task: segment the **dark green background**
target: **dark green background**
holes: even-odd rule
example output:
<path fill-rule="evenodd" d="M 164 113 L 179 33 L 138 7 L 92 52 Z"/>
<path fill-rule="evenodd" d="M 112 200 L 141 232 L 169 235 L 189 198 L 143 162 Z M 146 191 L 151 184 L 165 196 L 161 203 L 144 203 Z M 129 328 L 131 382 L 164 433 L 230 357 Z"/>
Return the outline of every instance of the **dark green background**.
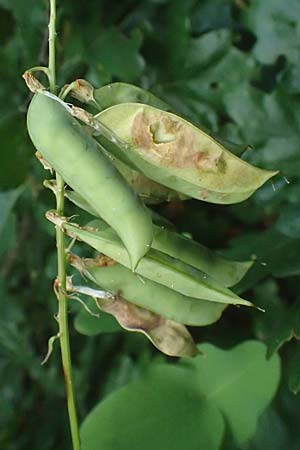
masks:
<path fill-rule="evenodd" d="M 261 419 L 256 435 L 241 450 L 295 450 L 300 448 L 298 425 L 300 397 L 294 394 L 300 388 L 300 345 L 293 336 L 299 336 L 300 322 L 299 296 L 300 254 L 300 133 L 300 0 L 280 0 L 205 0 L 83 1 L 58 0 L 58 81 L 60 85 L 78 78 L 85 78 L 97 86 L 120 80 L 134 83 L 150 90 L 171 104 L 180 114 L 236 143 L 245 143 L 251 146 L 242 157 L 264 168 L 280 170 L 280 174 L 244 203 L 231 206 L 221 206 L 192 201 L 162 205 L 157 209 L 175 223 L 181 231 L 189 232 L 197 239 L 213 248 L 224 249 L 226 254 L 244 259 L 256 255 L 258 262 L 237 289 L 268 311 L 264 314 L 244 309 L 229 308 L 218 323 L 210 327 L 193 331 L 196 341 L 208 341 L 225 348 L 251 337 L 266 341 L 270 354 L 279 347 L 284 369 L 281 386 L 276 398 Z M 36 160 L 25 129 L 25 115 L 30 96 L 20 76 L 28 67 L 47 63 L 47 1 L 0 0 L 0 134 L 1 152 L 0 175 L 0 252 L 1 256 L 0 281 L 0 447 L 7 450 L 45 450 L 70 448 L 63 383 L 57 346 L 47 366 L 40 366 L 49 337 L 56 333 L 57 325 L 53 317 L 57 308 L 51 285 L 56 272 L 54 231 L 44 218 L 44 212 L 55 204 L 50 193 L 42 188 L 42 181 L 47 176 Z M 154 359 L 161 358 L 143 337 L 126 334 L 106 335 L 88 338 L 77 333 L 71 329 L 75 377 L 80 418 L 102 397 L 133 378 Z M 236 450 L 228 434 L 223 449 Z"/>

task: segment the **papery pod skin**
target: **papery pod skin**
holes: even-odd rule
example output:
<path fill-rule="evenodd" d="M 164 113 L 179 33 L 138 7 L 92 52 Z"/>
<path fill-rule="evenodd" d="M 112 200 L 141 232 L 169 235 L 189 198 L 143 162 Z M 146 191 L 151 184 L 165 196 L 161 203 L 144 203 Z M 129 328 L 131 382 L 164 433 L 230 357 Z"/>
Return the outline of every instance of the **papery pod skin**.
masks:
<path fill-rule="evenodd" d="M 227 288 L 219 284 L 216 280 L 202 272 L 178 260 L 151 248 L 146 255 L 141 259 L 136 269 L 137 273 L 147 278 L 177 291 L 184 295 L 210 301 L 228 304 L 239 304 L 253 307 L 252 303 L 239 297 Z M 76 224 L 67 222 L 66 218 L 61 217 L 54 211 L 48 211 L 46 217 L 52 222 L 60 227 L 70 236 L 80 240 L 86 243 L 93 248 L 113 259 L 124 266 L 130 269 L 130 262 L 126 251 L 121 242 L 113 230 L 109 228 L 100 231 L 93 227 L 81 227 Z"/>
<path fill-rule="evenodd" d="M 114 300 L 110 300 L 101 298 L 95 298 L 100 309 L 105 312 L 114 316 L 123 329 L 127 330 L 142 333 L 151 341 L 153 345 L 163 353 L 169 356 L 179 357 L 188 356 L 194 357 L 199 353 L 191 335 L 185 326 L 180 323 L 165 318 L 161 315 L 150 311 L 124 299 L 119 293 Z"/>
<path fill-rule="evenodd" d="M 213 203 L 227 204 L 240 202 L 251 196 L 260 186 L 277 173 L 260 169 L 249 164 L 228 151 L 208 134 L 174 114 L 157 109 L 150 106 L 134 103 L 126 103 L 111 107 L 96 115 L 96 119 L 111 130 L 111 139 L 100 135 L 96 138 L 106 149 L 120 159 L 129 160 L 146 176 L 155 181 L 190 197 Z"/>
<path fill-rule="evenodd" d="M 132 102 L 147 104 L 166 111 L 170 110 L 170 106 L 150 92 L 134 85 L 122 82 L 115 82 L 96 89 L 87 81 L 82 79 L 78 79 L 72 92 L 72 96 L 84 103 L 88 103 L 96 108 L 100 111 L 117 104 Z"/>
<path fill-rule="evenodd" d="M 188 297 L 181 294 L 160 284 L 132 272 L 125 267 L 119 264 L 108 263 L 108 266 L 103 266 L 103 258 L 100 257 L 98 260 L 86 259 L 70 256 L 70 263 L 80 271 L 80 273 L 92 281 L 101 288 L 107 290 L 116 295 L 120 295 L 128 301 L 136 305 L 147 309 L 168 319 L 182 324 L 194 326 L 204 326 L 213 323 L 219 319 L 226 306 L 226 305 Z"/>
<path fill-rule="evenodd" d="M 107 157 L 100 151 L 97 143 L 85 132 L 83 128 L 73 117 L 61 101 L 54 96 L 44 93 L 38 93 L 33 97 L 28 110 L 27 121 L 29 134 L 35 146 L 53 169 L 60 173 L 67 184 L 80 193 L 83 197 L 103 219 L 113 227 L 124 243 L 130 256 L 130 264 L 133 269 L 142 257 L 149 249 L 153 236 L 151 216 Z"/>
<path fill-rule="evenodd" d="M 151 248 L 158 250 L 182 261 L 200 270 L 209 275 L 222 285 L 226 287 L 231 287 L 238 283 L 252 266 L 255 261 L 247 261 L 243 262 L 237 261 L 232 261 L 223 257 L 216 252 L 195 241 L 184 236 L 169 228 L 167 223 L 162 222 L 157 225 L 156 224 L 160 217 L 153 216 L 153 227 L 154 235 Z M 66 196 L 77 205 L 91 214 L 96 215 L 89 205 L 83 202 L 79 194 L 72 192 L 66 191 Z M 106 224 L 96 219 L 88 225 L 103 230 L 107 228 Z"/>

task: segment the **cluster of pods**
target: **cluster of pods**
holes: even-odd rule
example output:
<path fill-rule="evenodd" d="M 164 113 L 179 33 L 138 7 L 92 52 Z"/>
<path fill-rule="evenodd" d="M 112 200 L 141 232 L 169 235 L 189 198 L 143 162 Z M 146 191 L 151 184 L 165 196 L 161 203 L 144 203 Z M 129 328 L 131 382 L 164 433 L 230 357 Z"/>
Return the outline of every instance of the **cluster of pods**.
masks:
<path fill-rule="evenodd" d="M 149 205 L 166 201 L 194 198 L 205 202 L 228 204 L 240 202 L 251 196 L 263 183 L 276 174 L 253 166 L 238 157 L 236 147 L 232 152 L 232 147 L 173 113 L 170 107 L 152 94 L 138 87 L 121 83 L 115 83 L 96 89 L 84 80 L 77 80 L 73 85 L 72 95 L 96 113 L 96 115 L 64 102 L 44 89 L 37 89 L 28 109 L 28 129 L 32 142 L 47 164 L 61 175 L 68 186 L 64 194 L 69 200 L 93 216 L 88 224 L 74 223 L 50 210 L 46 217 L 69 236 L 87 244 L 100 253 L 95 259 L 81 258 L 76 255 L 69 255 L 69 262 L 90 282 L 108 292 L 110 296 L 95 298 L 100 309 L 115 316 L 123 328 L 143 332 L 163 352 L 171 356 L 196 355 L 197 349 L 185 325 L 202 326 L 216 322 L 229 304 L 252 306 L 251 302 L 241 298 L 229 289 L 239 282 L 252 265 L 251 261 L 241 262 L 231 261 L 197 242 L 176 232 L 173 226 L 152 211 Z"/>

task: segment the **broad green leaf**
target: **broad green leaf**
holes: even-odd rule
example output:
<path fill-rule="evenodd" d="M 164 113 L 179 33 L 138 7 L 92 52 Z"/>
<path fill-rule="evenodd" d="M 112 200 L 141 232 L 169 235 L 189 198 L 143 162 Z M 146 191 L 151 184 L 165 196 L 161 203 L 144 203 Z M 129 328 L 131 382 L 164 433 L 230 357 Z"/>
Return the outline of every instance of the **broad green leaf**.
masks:
<path fill-rule="evenodd" d="M 293 238 L 300 238 L 300 204 L 298 203 L 296 204 L 291 204 L 284 208 L 279 217 L 277 221 L 275 226 L 280 232 L 286 236 Z"/>
<path fill-rule="evenodd" d="M 142 258 L 136 269 L 136 273 L 139 274 L 179 292 L 184 295 L 197 298 L 202 300 L 206 300 L 228 304 L 240 304 L 252 306 L 252 303 L 239 297 L 231 291 L 218 283 L 211 277 L 196 269 L 154 249 L 150 249 L 145 257 Z M 53 211 L 47 212 L 47 218 L 60 227 L 69 235 L 82 241 L 128 268 L 131 267 L 127 252 L 119 239 L 112 229 L 108 228 L 100 231 L 94 228 L 88 227 L 80 227 L 79 225 L 68 223 L 65 218 L 59 216 Z"/>
<path fill-rule="evenodd" d="M 20 114 L 14 114 L 0 120 L 1 159 L 0 186 L 1 189 L 11 189 L 17 187 L 25 180 L 29 166 L 29 162 L 32 155 L 30 149 L 30 144 L 27 136 L 25 124 L 25 117 Z"/>
<path fill-rule="evenodd" d="M 280 169 L 282 174 L 286 177 L 299 177 L 300 171 L 300 158 L 298 150 L 299 142 L 299 138 L 295 136 L 292 136 L 292 130 L 290 130 L 290 136 L 288 137 L 280 136 L 268 138 L 265 144 L 257 150 L 248 153 L 247 158 L 252 164 L 259 165 L 263 165 L 269 170 L 273 170 L 275 167 Z M 284 147 L 284 153 L 282 150 Z"/>
<path fill-rule="evenodd" d="M 99 34 L 97 39 L 92 44 L 89 50 L 101 65 L 111 78 L 120 77 L 125 81 L 132 81 L 141 75 L 145 65 L 144 60 L 139 52 L 140 44 L 141 44 L 139 36 L 133 35 L 129 38 L 125 36 L 122 32 L 115 28 L 110 28 Z"/>
<path fill-rule="evenodd" d="M 208 30 L 217 30 L 221 29 L 231 28 L 233 24 L 233 19 L 232 15 L 233 11 L 232 5 L 226 1 L 222 0 L 202 0 L 201 2 L 197 2 L 194 6 L 190 17 L 191 21 L 191 27 L 194 34 L 200 35 Z"/>
<path fill-rule="evenodd" d="M 224 110 L 224 99 L 235 87 L 252 80 L 257 71 L 256 65 L 253 57 L 231 45 L 226 52 L 221 43 L 219 54 L 212 48 L 211 62 L 206 66 L 201 67 L 201 57 L 194 62 L 198 65 L 199 69 L 193 67 L 193 61 L 191 61 L 186 80 L 179 80 L 172 85 L 172 89 L 166 86 L 166 92 L 162 91 L 160 95 L 164 94 L 164 99 L 173 106 L 177 106 L 176 110 L 182 115 L 183 114 L 201 126 L 207 124 L 202 120 L 207 119 L 210 121 L 209 128 L 218 131 L 218 121 L 211 119 L 212 111 L 222 113 Z M 201 40 L 207 39 L 207 35 L 205 34 L 198 39 L 197 46 L 201 47 Z M 219 32 L 213 31 L 209 36 L 211 40 L 219 35 Z M 210 55 L 206 55 L 207 59 Z M 196 113 L 198 110 L 198 118 Z"/>
<path fill-rule="evenodd" d="M 5 227 L 10 214 L 14 205 L 24 188 L 23 186 L 13 190 L 2 192 L 0 192 L 0 209 L 1 213 L 0 222 L 0 235 L 2 234 Z"/>
<path fill-rule="evenodd" d="M 99 112 L 102 110 L 115 105 L 129 102 L 144 103 L 158 108 L 164 110 L 171 110 L 170 106 L 150 92 L 146 90 L 131 84 L 120 82 L 112 83 L 96 89 L 88 81 L 79 79 L 76 83 L 75 87 L 72 91 L 72 96 L 82 102 L 87 103 L 95 107 Z"/>
<path fill-rule="evenodd" d="M 245 83 L 234 86 L 225 96 L 225 105 L 227 112 L 232 119 L 237 123 L 241 130 L 243 139 L 252 145 L 261 146 L 268 142 L 272 138 L 281 139 L 281 145 L 284 145 L 283 138 L 298 138 L 299 132 L 299 126 L 297 118 L 299 113 L 299 106 L 297 101 L 287 96 L 280 90 L 267 94 Z M 275 149 L 275 160 L 279 158 L 279 150 Z M 260 152 L 252 152 L 251 155 L 259 158 Z M 289 148 L 286 157 L 290 157 L 291 150 Z M 281 160 L 285 156 L 281 154 Z M 253 118 L 249 122 L 249 117 Z M 269 158 L 272 159 L 270 154 Z"/>
<path fill-rule="evenodd" d="M 279 232 L 274 227 L 261 233 L 249 233 L 230 241 L 230 248 L 222 252 L 227 258 L 244 259 L 254 258 L 255 263 L 235 288 L 236 292 L 241 293 L 257 284 L 258 281 L 264 278 L 269 274 L 279 278 L 295 276 L 300 274 L 300 255 L 299 251 L 300 239 L 291 239 Z"/>
<path fill-rule="evenodd" d="M 231 32 L 227 29 L 221 29 L 219 30 L 214 30 L 203 34 L 199 37 L 191 40 L 188 56 L 188 65 L 187 67 L 188 75 L 198 77 L 201 73 L 202 70 L 206 70 L 210 66 L 214 64 L 223 57 L 226 52 L 230 49 L 232 41 Z"/>
<path fill-rule="evenodd" d="M 110 137 L 98 136 L 97 138 L 106 149 L 114 153 L 116 157 L 122 159 L 122 153 L 142 172 L 148 177 L 179 192 L 191 197 L 215 203 L 234 203 L 244 200 L 253 194 L 263 183 L 276 174 L 276 172 L 268 172 L 250 165 L 229 152 L 210 136 L 183 119 L 173 114 L 161 111 L 146 105 L 128 103 L 111 107 L 96 116 L 97 120 L 109 129 L 113 130 Z"/>
<path fill-rule="evenodd" d="M 270 357 L 271 356 L 282 347 L 283 344 L 289 341 L 294 338 L 300 339 L 300 308 L 298 304 L 294 304 L 288 308 L 283 308 L 282 315 L 279 317 L 275 317 L 273 325 L 272 330 L 267 341 L 268 349 L 267 356 Z"/>
<path fill-rule="evenodd" d="M 235 285 L 242 279 L 253 264 L 253 261 L 240 262 L 238 261 L 231 261 L 225 258 L 201 244 L 176 232 L 169 229 L 168 223 L 163 222 L 159 222 L 159 226 L 154 224 L 153 227 L 154 235 L 151 247 L 154 249 L 180 260 L 185 263 L 198 269 L 209 275 L 222 285 L 226 287 L 230 287 Z M 80 195 L 73 191 L 66 190 L 65 194 L 73 203 L 96 217 L 97 214 Z M 89 226 L 104 229 L 108 226 L 98 219 L 90 223 Z M 157 223 L 157 218 L 153 217 L 153 221 Z"/>
<path fill-rule="evenodd" d="M 17 220 L 16 213 L 12 211 L 7 217 L 5 221 L 5 226 L 3 227 L 2 228 L 0 224 L 0 237 L 1 235 L 0 244 L 0 257 L 5 253 L 12 250 L 16 248 L 18 242 L 17 237 Z M 0 205 L 1 203 L 1 192 L 0 194 Z"/>
<path fill-rule="evenodd" d="M 283 2 L 280 0 L 270 0 L 266 1 L 254 0 L 249 5 L 244 11 L 244 24 L 256 35 L 257 39 L 253 51 L 258 60 L 264 64 L 268 64 L 273 63 L 278 56 L 285 55 L 289 60 L 294 61 L 298 59 L 300 50 L 299 39 L 300 33 L 298 20 L 300 13 L 300 3 L 296 0 L 287 0 Z"/>
<path fill-rule="evenodd" d="M 207 325 L 214 322 L 219 319 L 226 306 L 218 303 L 201 300 L 185 296 L 175 291 L 155 282 L 141 276 L 118 264 L 103 266 L 103 260 L 100 256 L 97 260 L 89 259 L 85 259 L 72 255 L 70 262 L 80 273 L 100 287 L 110 292 L 115 295 L 119 293 L 127 300 L 136 305 L 149 310 L 166 318 L 183 324 L 199 326 Z"/>
<path fill-rule="evenodd" d="M 224 428 L 223 419 L 216 407 L 208 402 L 197 391 L 193 370 L 169 365 L 161 365 L 153 368 L 143 375 L 141 379 L 126 386 L 108 396 L 91 411 L 84 421 L 81 427 L 82 450 L 154 450 L 193 450 L 197 449 L 218 450 L 221 444 Z"/>
<path fill-rule="evenodd" d="M 247 341 L 229 350 L 222 350 L 210 344 L 199 345 L 200 351 L 204 353 L 204 357 L 196 357 L 192 363 L 197 372 L 198 389 L 209 402 L 216 405 L 223 414 L 230 427 L 236 441 L 240 444 L 248 439 L 254 434 L 258 418 L 271 401 L 275 394 L 280 380 L 280 363 L 278 355 L 274 355 L 269 361 L 265 359 L 266 347 L 258 341 Z"/>
<path fill-rule="evenodd" d="M 254 329 L 258 338 L 264 341 L 267 346 L 267 357 L 269 358 L 287 342 L 294 338 L 300 339 L 300 309 L 298 304 L 287 306 L 284 301 L 280 296 L 279 288 L 275 280 L 270 278 L 256 287 L 254 290 L 255 300 L 266 312 L 262 315 L 257 315 L 255 318 Z"/>

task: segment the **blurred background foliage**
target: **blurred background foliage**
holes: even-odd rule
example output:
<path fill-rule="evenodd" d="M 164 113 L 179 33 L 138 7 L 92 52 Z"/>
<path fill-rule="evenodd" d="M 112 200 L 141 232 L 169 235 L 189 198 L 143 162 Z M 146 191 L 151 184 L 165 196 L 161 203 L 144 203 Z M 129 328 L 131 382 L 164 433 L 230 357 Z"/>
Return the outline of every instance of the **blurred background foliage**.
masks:
<path fill-rule="evenodd" d="M 192 330 L 197 342 L 210 342 L 225 349 L 248 339 L 257 339 L 267 343 L 268 357 L 279 349 L 283 367 L 280 389 L 271 405 L 261 417 L 255 435 L 250 441 L 238 447 L 227 432 L 222 450 L 295 450 L 300 448 L 298 425 L 300 377 L 300 293 L 299 286 L 300 264 L 300 188 L 300 4 L 299 0 L 184 0 L 144 0 L 100 1 L 59 0 L 58 5 L 58 59 L 59 83 L 63 84 L 77 78 L 86 78 L 96 86 L 120 80 L 134 83 L 150 90 L 172 105 L 181 115 L 233 142 L 249 144 L 242 158 L 267 169 L 279 169 L 280 174 L 244 203 L 231 206 L 222 206 L 192 201 L 160 205 L 157 210 L 175 223 L 180 231 L 188 232 L 201 242 L 232 257 L 246 259 L 253 257 L 258 261 L 236 290 L 266 309 L 266 313 L 230 307 L 216 325 Z M 0 182 L 0 251 L 1 255 L 0 302 L 0 447 L 7 450 L 70 448 L 64 393 L 58 347 L 45 367 L 40 366 L 50 336 L 58 332 L 54 317 L 57 307 L 52 285 L 56 270 L 54 231 L 44 218 L 44 213 L 54 205 L 52 194 L 41 187 L 45 173 L 34 157 L 25 126 L 25 113 L 30 97 L 20 75 L 31 66 L 47 64 L 47 1 L 0 0 L 0 127 L 1 149 Z M 104 396 L 135 378 L 154 361 L 165 360 L 142 336 L 117 333 L 86 337 L 76 332 L 72 326 L 72 346 L 79 413 L 81 418 Z M 79 309 L 70 305 L 73 312 Z"/>

